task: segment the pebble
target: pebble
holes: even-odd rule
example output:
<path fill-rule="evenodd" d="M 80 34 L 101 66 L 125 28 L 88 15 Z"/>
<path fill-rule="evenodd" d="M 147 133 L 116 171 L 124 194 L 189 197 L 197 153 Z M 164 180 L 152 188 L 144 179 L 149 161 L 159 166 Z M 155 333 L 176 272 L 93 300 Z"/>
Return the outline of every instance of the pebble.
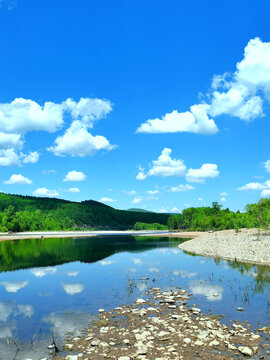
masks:
<path fill-rule="evenodd" d="M 239 346 L 238 348 L 239 352 L 240 352 L 245 355 L 251 356 L 253 355 L 253 351 L 248 347 L 244 346 Z"/>

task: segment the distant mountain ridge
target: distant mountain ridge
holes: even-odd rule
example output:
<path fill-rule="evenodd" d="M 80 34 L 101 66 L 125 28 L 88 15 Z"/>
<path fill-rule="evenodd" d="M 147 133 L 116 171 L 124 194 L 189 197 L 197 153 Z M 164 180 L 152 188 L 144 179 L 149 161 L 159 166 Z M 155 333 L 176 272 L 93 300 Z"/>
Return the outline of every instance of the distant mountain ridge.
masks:
<path fill-rule="evenodd" d="M 119 210 L 99 202 L 93 200 L 89 200 L 78 202 L 54 198 L 38 197 L 0 193 L 0 221 L 1 219 L 1 212 L 7 211 L 7 208 L 12 205 L 16 214 L 12 216 L 17 218 L 18 228 L 22 231 L 33 230 L 52 230 L 65 229 L 71 226 L 83 228 L 95 228 L 128 229 L 133 228 L 135 223 L 139 222 L 167 224 L 169 214 L 162 214 L 145 211 L 135 210 Z M 33 225 L 26 225 L 35 214 L 35 221 L 39 221 L 39 217 L 46 225 L 40 225 L 41 227 L 33 228 Z M 58 228 L 53 227 L 50 223 L 57 222 Z M 41 214 L 37 213 L 38 210 Z"/>
<path fill-rule="evenodd" d="M 147 210 L 139 208 L 130 208 L 125 211 L 139 212 L 150 213 L 154 213 L 154 212 Z"/>

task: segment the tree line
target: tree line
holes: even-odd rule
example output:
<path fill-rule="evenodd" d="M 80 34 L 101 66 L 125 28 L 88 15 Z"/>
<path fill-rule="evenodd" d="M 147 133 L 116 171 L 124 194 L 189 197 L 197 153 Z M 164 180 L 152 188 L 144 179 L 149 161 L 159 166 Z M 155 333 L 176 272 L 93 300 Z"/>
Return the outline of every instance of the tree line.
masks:
<path fill-rule="evenodd" d="M 248 204 L 245 209 L 245 213 L 239 211 L 235 212 L 231 211 L 227 208 L 222 210 L 222 206 L 217 202 L 213 202 L 211 207 L 192 207 L 185 209 L 179 215 L 170 215 L 168 219 L 168 226 L 170 230 L 183 230 L 200 231 L 219 230 L 234 229 L 237 231 L 242 228 L 261 228 L 268 229 L 270 226 L 270 199 L 262 199 L 256 204 Z"/>

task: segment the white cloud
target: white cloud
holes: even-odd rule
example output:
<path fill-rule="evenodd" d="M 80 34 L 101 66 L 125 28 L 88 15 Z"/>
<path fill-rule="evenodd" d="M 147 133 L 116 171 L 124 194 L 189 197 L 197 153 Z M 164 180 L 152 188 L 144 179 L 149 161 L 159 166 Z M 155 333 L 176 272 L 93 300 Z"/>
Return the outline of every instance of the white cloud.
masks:
<path fill-rule="evenodd" d="M 130 195 L 131 196 L 136 195 L 137 192 L 134 190 L 128 191 L 124 190 L 124 192 L 126 195 Z"/>
<path fill-rule="evenodd" d="M 176 213 L 180 212 L 180 210 L 176 207 L 174 207 L 170 209 L 169 212 Z"/>
<path fill-rule="evenodd" d="M 23 163 L 34 163 L 38 162 L 40 154 L 36 151 L 32 151 L 28 154 L 21 154 L 21 155 L 23 158 Z"/>
<path fill-rule="evenodd" d="M 55 190 L 50 190 L 46 188 L 40 188 L 36 189 L 33 193 L 35 196 L 50 197 L 55 197 L 59 196 L 59 193 Z"/>
<path fill-rule="evenodd" d="M 79 271 L 70 271 L 66 273 L 66 275 L 72 277 L 76 277 L 79 273 Z"/>
<path fill-rule="evenodd" d="M 206 104 L 200 104 L 198 105 L 194 105 L 190 107 L 190 111 L 182 112 L 179 113 L 176 109 L 170 113 L 168 113 L 160 119 L 159 118 L 153 119 L 149 119 L 138 128 L 136 132 L 147 133 L 165 133 L 186 132 L 190 132 L 200 134 L 214 134 L 218 132 L 218 129 L 214 121 L 208 117 L 207 112 L 210 106 Z"/>
<path fill-rule="evenodd" d="M 52 174 L 56 174 L 56 170 L 52 169 L 46 170 L 46 169 L 42 171 L 43 174 L 48 175 Z"/>
<path fill-rule="evenodd" d="M 164 148 L 161 153 L 157 160 L 152 161 L 152 166 L 147 173 L 148 174 L 145 174 L 143 169 L 139 168 L 139 172 L 136 178 L 139 180 L 143 180 L 144 179 L 148 176 L 159 176 L 163 177 L 176 176 L 181 176 L 185 175 L 186 167 L 183 160 L 179 159 L 172 159 L 170 155 L 172 151 L 172 150 L 168 148 Z"/>
<path fill-rule="evenodd" d="M 136 177 L 137 180 L 144 180 L 147 176 L 144 171 L 144 170 L 141 166 L 137 167 L 139 168 L 139 171 Z"/>
<path fill-rule="evenodd" d="M 73 100 L 69 98 L 63 103 L 64 109 L 71 112 L 72 118 L 83 121 L 83 122 L 88 123 L 92 128 L 92 123 L 97 120 L 106 117 L 112 110 L 112 105 L 113 105 L 110 101 L 102 99 L 92 98 L 81 98 L 78 103 Z"/>
<path fill-rule="evenodd" d="M 270 172 L 270 160 L 266 160 L 268 161 L 264 162 L 264 165 L 266 172 Z"/>
<path fill-rule="evenodd" d="M 10 134 L 2 132 L 0 132 L 0 148 L 3 149 L 11 148 L 15 149 L 16 148 L 21 149 L 23 145 L 23 141 L 22 138 L 20 134 L 16 134 L 10 133 Z"/>
<path fill-rule="evenodd" d="M 57 269 L 53 267 L 49 267 L 45 268 L 35 268 L 30 270 L 31 273 L 35 276 L 39 278 L 41 278 L 45 276 L 50 274 L 51 275 L 55 274 L 57 271 Z"/>
<path fill-rule="evenodd" d="M 63 117 L 65 115 L 70 115 L 72 119 L 84 122 L 91 126 L 94 121 L 106 116 L 112 109 L 112 103 L 106 100 L 86 98 L 82 98 L 77 102 L 72 99 L 68 99 L 59 104 L 51 102 L 46 102 L 43 106 L 32 100 L 22 98 L 18 98 L 10 103 L 0 103 L 0 131 L 7 133 L 15 133 L 22 134 L 30 131 L 39 130 L 50 132 L 54 132 L 61 128 L 64 122 Z"/>
<path fill-rule="evenodd" d="M 141 203 L 142 199 L 143 198 L 135 198 L 132 200 L 132 204 L 137 204 Z"/>
<path fill-rule="evenodd" d="M 56 104 L 52 102 L 47 102 L 42 106 L 35 102 L 29 99 L 17 98 L 10 103 L 0 103 L 0 131 L 7 133 L 17 133 L 21 134 L 35 130 L 43 130 L 49 132 L 54 132 L 62 126 L 63 122 L 63 104 Z"/>
<path fill-rule="evenodd" d="M 80 189 L 76 187 L 71 187 L 73 188 L 69 188 L 67 191 L 67 192 L 74 193 L 80 193 Z"/>
<path fill-rule="evenodd" d="M 175 187 L 171 187 L 170 190 L 170 191 L 175 192 L 185 192 L 189 190 L 192 190 L 196 189 L 192 186 L 188 184 L 182 185 L 184 184 L 179 184 L 179 185 Z"/>
<path fill-rule="evenodd" d="M 201 197 L 198 197 L 198 201 L 203 201 L 205 200 Z"/>
<path fill-rule="evenodd" d="M 187 181 L 192 182 L 196 182 L 203 183 L 208 178 L 214 178 L 218 176 L 219 174 L 219 172 L 216 164 L 212 164 L 206 163 L 201 166 L 201 168 L 197 169 L 192 169 L 192 168 L 187 171 L 186 177 Z"/>
<path fill-rule="evenodd" d="M 4 286 L 6 291 L 10 293 L 15 293 L 29 284 L 28 283 L 27 281 L 22 281 L 20 282 L 1 282 L 0 285 L 2 285 Z"/>
<path fill-rule="evenodd" d="M 105 150 L 109 151 L 115 148 L 115 145 L 111 145 L 107 139 L 103 136 L 94 136 L 87 131 L 87 125 L 80 121 L 77 120 L 72 122 L 71 126 L 66 130 L 63 136 L 58 136 L 55 141 L 55 145 L 46 149 L 52 152 L 57 156 L 63 156 L 68 155 L 81 157 L 94 155 L 96 151 L 101 150 Z"/>
<path fill-rule="evenodd" d="M 159 190 L 148 190 L 147 193 L 149 195 L 153 195 L 160 194 Z"/>
<path fill-rule="evenodd" d="M 224 197 L 223 197 L 219 200 L 222 202 L 226 202 L 228 200 Z"/>
<path fill-rule="evenodd" d="M 73 170 L 74 171 L 69 171 L 68 173 L 63 180 L 63 182 L 67 182 L 78 181 L 78 182 L 86 180 L 86 175 L 82 172 L 77 171 Z"/>
<path fill-rule="evenodd" d="M 118 201 L 111 198 L 107 197 L 103 197 L 98 201 L 105 203 L 112 203 Z"/>
<path fill-rule="evenodd" d="M 221 192 L 220 195 L 222 197 L 227 197 L 228 195 L 228 193 L 226 192 Z"/>
<path fill-rule="evenodd" d="M 29 179 L 20 174 L 12 174 L 9 179 L 5 181 L 2 182 L 5 184 L 32 184 L 32 180 Z"/>
<path fill-rule="evenodd" d="M 20 160 L 18 155 L 15 151 L 14 149 L 2 149 L 4 150 L 0 150 L 0 166 L 19 166 L 20 164 Z"/>
<path fill-rule="evenodd" d="M 261 197 L 268 198 L 270 198 L 270 189 L 264 189 L 263 191 L 262 189 L 261 196 Z"/>
<path fill-rule="evenodd" d="M 232 74 L 227 72 L 221 75 L 216 75 L 213 77 L 211 90 L 207 96 L 209 103 L 203 103 L 191 106 L 190 111 L 182 112 L 174 111 L 164 116 L 160 119 L 151 119 L 140 125 L 136 132 L 153 133 L 188 132 L 203 134 L 213 134 L 217 133 L 218 129 L 213 119 L 208 118 L 223 115 L 227 115 L 234 116 L 246 121 L 250 121 L 256 118 L 263 116 L 263 100 L 270 101 L 270 42 L 263 42 L 258 37 L 250 40 L 244 50 L 244 56 L 242 60 L 236 64 L 236 71 Z"/>
<path fill-rule="evenodd" d="M 252 183 L 249 183 L 243 186 L 238 188 L 237 190 L 243 191 L 252 190 L 261 190 L 265 188 L 265 185 L 264 185 L 260 183 L 250 182 Z"/>
<path fill-rule="evenodd" d="M 84 285 L 80 283 L 63 283 L 60 285 L 62 285 L 64 290 L 68 295 L 72 295 L 80 293 L 84 290 Z"/>

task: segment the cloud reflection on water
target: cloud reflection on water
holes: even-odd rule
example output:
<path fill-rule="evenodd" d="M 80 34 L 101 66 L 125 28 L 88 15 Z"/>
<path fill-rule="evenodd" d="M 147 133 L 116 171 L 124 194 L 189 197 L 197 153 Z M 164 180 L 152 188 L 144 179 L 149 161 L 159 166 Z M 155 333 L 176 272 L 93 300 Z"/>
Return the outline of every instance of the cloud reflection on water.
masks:
<path fill-rule="evenodd" d="M 191 291 L 194 295 L 204 295 L 210 301 L 221 301 L 222 299 L 222 295 L 224 290 L 222 286 L 218 285 L 210 285 L 203 281 L 198 280 L 194 280 L 189 283 L 189 287 Z"/>
<path fill-rule="evenodd" d="M 62 287 L 63 285 L 64 290 L 68 295 L 72 295 L 80 293 L 84 290 L 84 285 L 80 283 L 61 283 Z"/>

